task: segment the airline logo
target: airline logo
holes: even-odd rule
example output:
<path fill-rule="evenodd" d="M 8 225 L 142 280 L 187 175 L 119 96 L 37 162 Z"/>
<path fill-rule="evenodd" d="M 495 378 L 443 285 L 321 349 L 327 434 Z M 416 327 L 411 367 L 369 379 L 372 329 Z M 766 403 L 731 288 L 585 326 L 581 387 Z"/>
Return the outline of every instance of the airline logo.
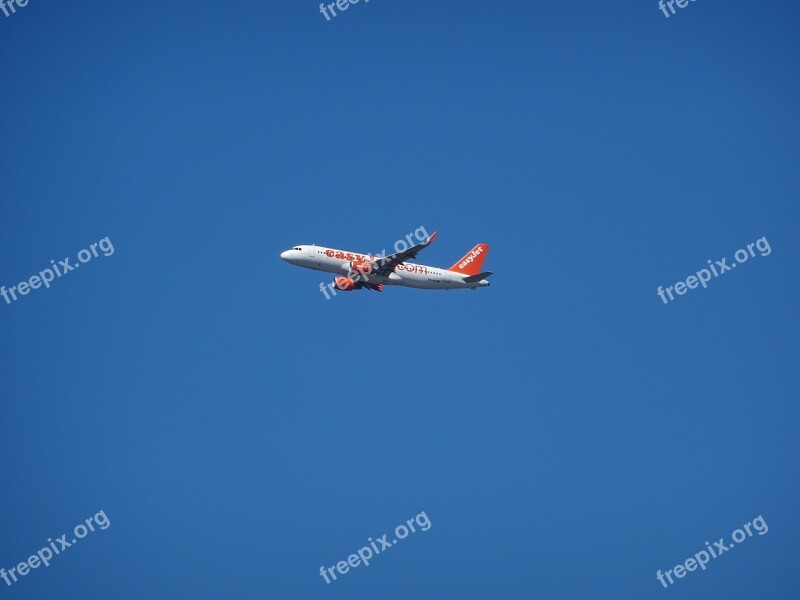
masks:
<path fill-rule="evenodd" d="M 374 262 L 377 257 L 370 255 L 364 255 L 347 252 L 336 251 L 329 249 L 324 253 L 327 257 L 332 258 L 341 259 L 349 261 L 370 262 Z"/>
<path fill-rule="evenodd" d="M 471 252 L 465 259 L 465 260 L 458 264 L 458 268 L 462 269 L 466 266 L 471 263 L 484 251 L 484 247 L 481 245 Z"/>
<path fill-rule="evenodd" d="M 401 263 L 396 266 L 396 270 L 402 271 L 406 271 L 412 273 L 428 274 L 428 269 L 426 266 L 413 263 Z"/>

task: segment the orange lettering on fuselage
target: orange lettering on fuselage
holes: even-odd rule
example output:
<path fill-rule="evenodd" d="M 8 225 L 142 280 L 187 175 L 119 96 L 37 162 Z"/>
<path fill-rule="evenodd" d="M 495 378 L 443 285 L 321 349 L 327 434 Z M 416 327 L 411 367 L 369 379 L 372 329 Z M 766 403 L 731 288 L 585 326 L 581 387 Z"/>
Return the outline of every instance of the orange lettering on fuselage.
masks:
<path fill-rule="evenodd" d="M 428 270 L 426 266 L 408 263 L 402 263 L 396 266 L 396 270 L 406 271 L 411 273 L 428 274 Z"/>
<path fill-rule="evenodd" d="M 371 255 L 363 255 L 356 253 L 338 251 L 331 249 L 327 249 L 324 253 L 327 257 L 345 260 L 352 262 L 352 261 L 367 262 L 375 262 L 376 257 Z"/>

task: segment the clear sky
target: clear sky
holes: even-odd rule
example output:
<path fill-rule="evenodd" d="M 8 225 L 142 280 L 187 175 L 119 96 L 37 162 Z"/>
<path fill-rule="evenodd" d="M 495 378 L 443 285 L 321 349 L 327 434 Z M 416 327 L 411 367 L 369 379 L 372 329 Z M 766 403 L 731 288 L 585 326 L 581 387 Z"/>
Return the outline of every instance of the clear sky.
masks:
<path fill-rule="evenodd" d="M 6 598 L 253 598 L 798 598 L 798 324 L 800 35 L 797 3 L 697 0 L 667 19 L 654 2 L 439 2 L 370 0 L 326 21 L 315 2 L 30 2 L 7 18 L 0 13 L 1 284 L 9 288 L 108 236 L 114 248 L 10 304 L 0 299 L 2 365 L 0 568 L 10 569 L 101 509 L 111 522 L 0 592 Z M 478 241 L 492 245 L 484 267 L 495 273 L 487 290 L 439 292 L 395 288 L 323 298 L 318 284 L 329 276 L 289 266 L 278 253 L 296 244 L 313 243 L 359 251 L 380 251 L 420 226 L 441 234 L 419 260 L 447 268 Z M 664 589 L 655 577 L 761 515 L 770 528 Z M 423 511 L 432 524 L 328 585 L 319 573 Z M 764 236 L 772 248 L 665 305 L 656 293 Z"/>

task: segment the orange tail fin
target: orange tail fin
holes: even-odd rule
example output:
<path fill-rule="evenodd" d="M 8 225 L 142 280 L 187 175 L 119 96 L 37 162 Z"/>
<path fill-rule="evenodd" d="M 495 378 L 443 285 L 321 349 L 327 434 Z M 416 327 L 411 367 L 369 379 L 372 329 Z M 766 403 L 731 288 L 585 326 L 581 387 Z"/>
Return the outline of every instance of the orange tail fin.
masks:
<path fill-rule="evenodd" d="M 484 243 L 479 243 L 469 252 L 452 266 L 448 270 L 467 276 L 479 274 L 489 249 L 489 245 Z"/>

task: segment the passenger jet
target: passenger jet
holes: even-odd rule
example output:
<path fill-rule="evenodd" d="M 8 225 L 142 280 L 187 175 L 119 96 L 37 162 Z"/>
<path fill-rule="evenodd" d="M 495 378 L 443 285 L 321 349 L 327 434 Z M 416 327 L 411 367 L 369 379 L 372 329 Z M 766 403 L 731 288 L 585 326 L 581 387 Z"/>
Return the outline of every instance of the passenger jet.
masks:
<path fill-rule="evenodd" d="M 398 285 L 421 289 L 474 289 L 491 285 L 486 279 L 493 273 L 480 271 L 489 249 L 487 244 L 479 243 L 451 267 L 446 269 L 407 262 L 433 242 L 437 235 L 438 231 L 421 243 L 389 256 L 378 256 L 347 251 L 314 245 L 299 245 L 281 253 L 280 257 L 292 265 L 337 274 L 327 286 L 335 294 L 334 287 L 341 291 L 351 291 L 364 288 L 380 292 L 387 285 Z M 327 291 L 323 282 L 319 288 L 328 298 Z"/>

